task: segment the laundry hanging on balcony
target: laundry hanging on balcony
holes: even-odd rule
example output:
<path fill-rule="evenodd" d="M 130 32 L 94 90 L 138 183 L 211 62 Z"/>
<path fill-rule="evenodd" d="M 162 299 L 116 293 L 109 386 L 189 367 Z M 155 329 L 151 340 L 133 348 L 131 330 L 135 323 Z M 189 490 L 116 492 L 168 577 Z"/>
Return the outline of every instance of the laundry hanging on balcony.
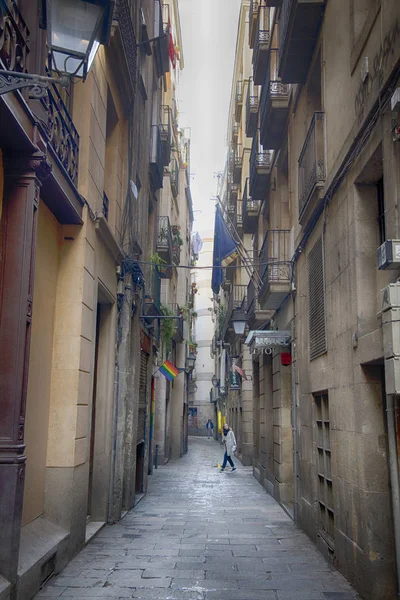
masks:
<path fill-rule="evenodd" d="M 169 37 L 169 55 L 173 69 L 174 68 L 175 70 L 176 66 L 176 54 L 175 47 L 172 34 L 172 29 L 171 24 L 169 19 L 168 23 Z"/>
<path fill-rule="evenodd" d="M 238 256 L 238 251 L 237 244 L 233 239 L 228 230 L 219 206 L 217 204 L 215 217 L 214 238 L 213 261 L 212 280 L 211 284 L 212 290 L 215 294 L 218 294 L 223 278 L 223 271 L 221 267 L 225 267 L 232 263 Z"/>

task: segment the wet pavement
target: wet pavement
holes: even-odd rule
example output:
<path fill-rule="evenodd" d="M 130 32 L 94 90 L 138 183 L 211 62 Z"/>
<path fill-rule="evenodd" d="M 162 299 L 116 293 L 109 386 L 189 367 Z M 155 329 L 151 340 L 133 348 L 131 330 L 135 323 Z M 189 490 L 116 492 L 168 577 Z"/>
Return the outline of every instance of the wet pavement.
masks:
<path fill-rule="evenodd" d="M 157 469 L 149 479 L 148 494 L 117 525 L 104 527 L 98 534 L 57 577 L 52 579 L 35 598 L 103 599 L 130 598 L 152 600 L 353 600 L 358 597 L 347 581 L 326 561 L 306 535 L 299 530 L 281 507 L 262 487 L 253 476 L 251 467 L 244 467 L 236 460 L 237 471 L 220 473 L 216 465 L 222 461 L 222 448 L 216 441 L 203 438 L 190 438 L 188 455 Z"/>

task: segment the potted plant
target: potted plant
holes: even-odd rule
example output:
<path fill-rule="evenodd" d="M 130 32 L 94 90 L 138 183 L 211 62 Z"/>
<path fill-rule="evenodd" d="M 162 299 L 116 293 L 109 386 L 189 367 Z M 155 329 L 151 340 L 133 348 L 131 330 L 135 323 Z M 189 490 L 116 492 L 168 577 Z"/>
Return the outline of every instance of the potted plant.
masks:
<path fill-rule="evenodd" d="M 160 336 L 163 348 L 164 354 L 168 355 L 171 350 L 172 346 L 172 341 L 176 332 L 177 324 L 176 320 L 173 318 L 166 318 L 161 320 L 160 331 Z M 170 317 L 175 317 L 175 312 L 165 305 L 161 305 L 161 312 L 163 316 Z"/>
<path fill-rule="evenodd" d="M 172 241 L 173 247 L 176 246 L 180 247 L 183 246 L 183 240 L 181 235 L 180 228 L 173 231 L 173 236 Z M 178 227 L 180 226 L 175 226 Z"/>
<path fill-rule="evenodd" d="M 160 255 L 156 252 L 150 257 L 150 261 L 155 267 L 158 274 L 161 278 L 168 278 L 168 271 L 169 267 L 167 266 L 167 262 L 159 256 Z"/>
<path fill-rule="evenodd" d="M 197 355 L 197 348 L 198 344 L 192 340 L 190 340 L 189 343 L 189 352 L 192 352 Z"/>

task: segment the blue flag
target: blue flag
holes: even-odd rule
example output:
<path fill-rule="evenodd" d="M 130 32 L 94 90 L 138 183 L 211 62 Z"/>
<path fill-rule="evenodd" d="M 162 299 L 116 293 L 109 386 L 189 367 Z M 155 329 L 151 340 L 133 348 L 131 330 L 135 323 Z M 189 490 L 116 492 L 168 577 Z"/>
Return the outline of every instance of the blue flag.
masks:
<path fill-rule="evenodd" d="M 215 217 L 214 240 L 212 281 L 211 286 L 214 293 L 218 294 L 223 278 L 223 269 L 220 267 L 226 267 L 238 257 L 237 244 L 232 238 L 228 230 L 224 220 L 219 206 L 217 204 Z"/>

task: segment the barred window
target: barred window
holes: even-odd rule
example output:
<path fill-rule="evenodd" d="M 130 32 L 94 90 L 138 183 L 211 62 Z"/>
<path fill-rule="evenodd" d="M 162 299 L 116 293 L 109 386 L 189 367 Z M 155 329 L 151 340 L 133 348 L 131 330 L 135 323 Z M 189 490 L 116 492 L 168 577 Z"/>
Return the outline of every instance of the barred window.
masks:
<path fill-rule="evenodd" d="M 333 549 L 334 527 L 333 490 L 332 484 L 331 463 L 330 429 L 329 410 L 329 403 L 328 394 L 326 393 L 315 394 L 314 398 L 316 414 L 316 436 L 317 458 L 317 473 L 318 479 L 317 498 L 318 502 L 321 533 L 329 546 Z"/>
<path fill-rule="evenodd" d="M 321 236 L 310 252 L 308 258 L 308 281 L 309 303 L 309 337 L 310 361 L 323 354 L 327 351 L 326 330 L 325 286 L 324 271 L 324 260 L 322 238 Z"/>

